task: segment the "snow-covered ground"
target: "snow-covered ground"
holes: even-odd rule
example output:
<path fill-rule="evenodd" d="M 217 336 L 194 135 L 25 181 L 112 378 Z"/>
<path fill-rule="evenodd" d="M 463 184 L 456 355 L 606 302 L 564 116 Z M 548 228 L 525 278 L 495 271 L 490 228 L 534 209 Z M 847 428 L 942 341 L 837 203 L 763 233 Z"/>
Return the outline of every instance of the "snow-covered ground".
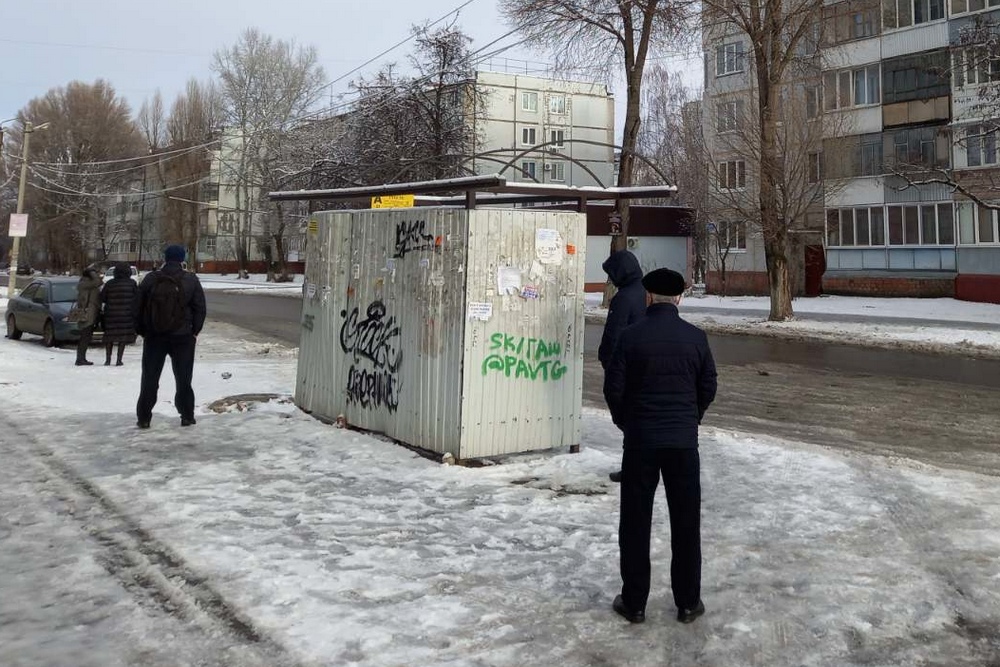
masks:
<path fill-rule="evenodd" d="M 266 281 L 266 274 L 251 274 L 249 279 L 240 280 L 236 278 L 235 274 L 224 275 L 216 274 L 197 274 L 205 290 L 244 291 L 264 291 L 276 295 L 301 297 L 303 279 L 303 275 L 299 274 L 293 276 L 293 281 L 280 283 Z"/>
<path fill-rule="evenodd" d="M 333 428 L 299 413 L 287 400 L 294 382 L 295 350 L 258 342 L 239 329 L 210 321 L 200 338 L 194 379 L 199 424 L 182 430 L 170 403 L 174 384 L 167 368 L 151 430 L 134 428 L 140 349 L 129 348 L 123 367 L 74 367 L 72 351 L 0 338 L 0 664 L 5 666 L 214 665 L 514 666 L 529 665 L 807 665 L 987 665 L 1000 661 L 1000 488 L 995 478 L 774 440 L 764 435 L 706 430 L 702 437 L 704 590 L 708 614 L 689 627 L 674 622 L 669 587 L 669 530 L 662 495 L 658 498 L 652 547 L 653 589 L 644 626 L 631 626 L 611 612 L 610 601 L 618 589 L 617 490 L 605 477 L 620 461 L 620 438 L 604 411 L 584 412 L 582 452 L 529 455 L 479 469 L 440 465 L 378 438 Z M 208 405 L 241 394 L 276 394 L 277 400 L 234 399 L 215 413 Z"/>
<path fill-rule="evenodd" d="M 989 357 L 1000 357 L 1000 305 L 969 302 L 946 298 L 926 299 L 822 296 L 817 298 L 799 298 L 792 302 L 797 318 L 787 322 L 768 322 L 765 316 L 770 307 L 768 297 L 723 297 L 702 294 L 685 297 L 680 307 L 683 318 L 712 332 L 748 334 L 911 349 Z M 602 294 L 587 293 L 586 311 L 590 319 L 605 319 L 608 311 L 601 307 Z"/>

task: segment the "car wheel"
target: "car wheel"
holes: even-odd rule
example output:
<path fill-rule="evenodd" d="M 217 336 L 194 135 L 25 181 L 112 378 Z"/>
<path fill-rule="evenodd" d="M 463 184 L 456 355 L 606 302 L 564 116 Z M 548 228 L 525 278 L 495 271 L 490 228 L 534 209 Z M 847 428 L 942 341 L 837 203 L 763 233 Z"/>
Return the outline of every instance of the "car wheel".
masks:
<path fill-rule="evenodd" d="M 14 315 L 10 314 L 7 318 L 6 324 L 7 326 L 7 338 L 14 340 L 19 340 L 22 336 L 22 331 L 17 328 Z"/>
<path fill-rule="evenodd" d="M 46 347 L 54 347 L 57 341 L 56 341 L 53 323 L 51 320 L 45 322 L 43 330 L 43 345 Z"/>

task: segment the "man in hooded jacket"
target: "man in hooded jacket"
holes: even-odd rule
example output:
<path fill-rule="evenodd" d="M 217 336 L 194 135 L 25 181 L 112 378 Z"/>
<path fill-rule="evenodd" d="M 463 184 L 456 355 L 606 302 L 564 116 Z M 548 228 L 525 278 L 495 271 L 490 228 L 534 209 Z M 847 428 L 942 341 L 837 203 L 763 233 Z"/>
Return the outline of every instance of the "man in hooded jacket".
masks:
<path fill-rule="evenodd" d="M 628 249 L 613 253 L 601 266 L 617 289 L 617 293 L 612 297 L 598 355 L 602 368 L 606 371 L 616 344 L 622 331 L 642 318 L 646 311 L 646 292 L 641 282 L 643 274 L 637 258 Z M 621 470 L 609 474 L 613 482 L 621 482 Z"/>

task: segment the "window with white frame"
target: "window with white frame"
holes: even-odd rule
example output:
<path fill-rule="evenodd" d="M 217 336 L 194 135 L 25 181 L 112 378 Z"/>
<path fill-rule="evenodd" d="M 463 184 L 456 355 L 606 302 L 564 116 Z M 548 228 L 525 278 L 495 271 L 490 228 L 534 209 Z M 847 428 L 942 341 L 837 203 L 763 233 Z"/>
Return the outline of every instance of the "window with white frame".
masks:
<path fill-rule="evenodd" d="M 883 25 L 885 29 L 901 28 L 945 18 L 945 0 L 882 0 L 883 8 Z"/>
<path fill-rule="evenodd" d="M 562 95 L 554 95 L 549 98 L 549 111 L 553 114 L 566 114 L 566 98 Z"/>
<path fill-rule="evenodd" d="M 744 71 L 745 56 L 742 42 L 732 42 L 723 44 L 716 46 L 716 76 L 722 76 Z"/>
<path fill-rule="evenodd" d="M 952 15 L 981 11 L 988 7 L 995 7 L 1000 6 L 1000 0 L 951 0 L 951 11 Z"/>
<path fill-rule="evenodd" d="M 718 166 L 719 170 L 719 190 L 737 190 L 746 188 L 746 172 L 744 160 L 721 161 Z"/>
<path fill-rule="evenodd" d="M 537 112 L 538 108 L 538 92 L 522 92 L 521 97 L 521 109 L 524 111 L 533 112 Z"/>
<path fill-rule="evenodd" d="M 550 138 L 551 146 L 555 148 L 560 148 L 564 147 L 565 135 L 565 130 L 550 130 Z"/>
<path fill-rule="evenodd" d="M 214 253 L 216 246 L 216 236 L 208 236 L 204 237 L 205 241 L 205 248 L 207 252 Z"/>
<path fill-rule="evenodd" d="M 731 100 L 718 103 L 717 108 L 717 131 L 721 133 L 726 132 L 735 131 L 739 126 L 743 112 L 743 100 Z"/>
<path fill-rule="evenodd" d="M 717 228 L 716 232 L 719 237 L 719 243 L 721 248 L 731 251 L 742 251 L 747 249 L 747 225 L 746 221 L 724 221 L 717 224 Z"/>
<path fill-rule="evenodd" d="M 888 244 L 892 246 L 907 245 L 955 245 L 955 229 L 952 202 L 947 203 L 892 206 L 887 207 Z"/>
<path fill-rule="evenodd" d="M 981 124 L 968 127 L 965 133 L 965 144 L 967 159 L 967 166 L 972 167 L 987 165 L 994 165 L 998 163 L 997 140 L 997 131 L 996 127 Z"/>
<path fill-rule="evenodd" d="M 536 143 L 536 128 L 532 127 L 523 127 L 522 130 L 522 135 L 521 144 L 524 146 L 534 146 Z"/>
<path fill-rule="evenodd" d="M 883 173 L 883 147 L 884 139 L 881 133 L 871 133 L 873 134 L 862 135 L 859 143 L 860 157 L 859 163 L 860 169 L 859 176 L 875 176 Z"/>
<path fill-rule="evenodd" d="M 832 209 L 827 209 L 826 231 L 827 245 L 831 247 L 852 247 L 859 246 L 866 247 L 885 246 L 885 224 L 883 207 L 863 207 Z"/>
<path fill-rule="evenodd" d="M 865 67 L 835 71 L 824 72 L 824 91 L 825 109 L 829 111 L 857 106 L 863 106 L 879 104 L 881 96 L 880 83 L 880 68 L 878 64 L 874 64 Z"/>
<path fill-rule="evenodd" d="M 806 113 L 807 119 L 815 119 L 819 117 L 821 108 L 822 87 L 818 86 L 808 86 L 805 90 Z"/>
<path fill-rule="evenodd" d="M 1000 58 L 991 55 L 987 49 L 983 48 L 968 47 L 954 50 L 952 54 L 952 69 L 956 87 L 963 88 L 967 86 L 973 86 L 1000 81 Z"/>
<path fill-rule="evenodd" d="M 807 154 L 808 164 L 808 172 L 807 177 L 809 183 L 818 183 L 822 178 L 822 152 L 811 152 Z"/>
<path fill-rule="evenodd" d="M 997 211 L 980 204 L 976 204 L 972 202 L 959 202 L 955 204 L 959 239 L 959 243 L 963 245 L 972 245 L 981 244 L 994 245 L 1000 243 L 1000 228 Z"/>
<path fill-rule="evenodd" d="M 881 25 L 880 7 L 876 0 L 847 0 L 846 1 L 829 4 L 823 7 L 823 28 L 825 32 L 824 36 L 827 44 L 832 45 L 838 44 L 848 41 L 876 36 L 880 33 Z"/>
<path fill-rule="evenodd" d="M 536 166 L 537 166 L 535 161 L 522 161 L 521 165 L 522 175 L 527 179 L 532 179 L 536 178 Z"/>
<path fill-rule="evenodd" d="M 565 162 L 550 162 L 550 180 L 560 182 L 565 181 Z"/>

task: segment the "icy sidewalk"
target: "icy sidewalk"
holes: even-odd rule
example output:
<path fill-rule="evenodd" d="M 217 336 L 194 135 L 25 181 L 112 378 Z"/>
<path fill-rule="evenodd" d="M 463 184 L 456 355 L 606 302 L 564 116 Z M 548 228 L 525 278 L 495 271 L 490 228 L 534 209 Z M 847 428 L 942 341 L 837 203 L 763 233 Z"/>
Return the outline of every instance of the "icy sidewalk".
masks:
<path fill-rule="evenodd" d="M 898 664 L 983 665 L 1000 657 L 996 629 L 1000 624 L 1000 489 L 992 478 L 711 430 L 703 437 L 704 597 L 710 613 L 690 627 L 675 623 L 669 589 L 669 533 L 662 496 L 658 497 L 653 547 L 653 589 L 645 626 L 630 626 L 609 610 L 617 587 L 617 489 L 606 480 L 621 456 L 619 436 L 602 411 L 585 413 L 583 452 L 527 456 L 484 469 L 442 466 L 379 439 L 322 425 L 280 402 L 215 415 L 203 406 L 235 393 L 288 393 L 294 378 L 294 358 L 288 350 L 241 340 L 239 329 L 211 325 L 200 341 L 195 383 L 200 409 L 198 426 L 181 430 L 170 406 L 162 403 L 149 432 L 134 429 L 134 399 L 138 383 L 137 350 L 131 350 L 124 368 L 75 368 L 70 353 L 0 339 L 0 383 L 7 398 L 0 417 L 16 424 L 24 439 L 2 442 L 2 456 L 48 466 L 61 477 L 83 480 L 155 542 L 183 559 L 184 577 L 170 578 L 173 602 L 201 578 L 262 636 L 305 665 L 847 665 Z M 2 652 L 15 645 L 22 665 L 52 665 L 53 641 L 67 624 L 99 629 L 100 621 L 80 612 L 62 619 L 58 605 L 27 620 L 14 615 L 0 627 L 0 664 L 18 664 Z M 17 483 L 22 495 L 0 495 L 3 541 L 26 552 L 43 534 L 47 514 L 36 514 L 30 531 L 21 522 L 19 504 L 52 479 L 16 475 L 19 467 L 3 466 L 1 489 Z M 79 519 L 79 541 L 63 540 L 79 589 L 111 595 L 96 563 L 106 560 L 105 547 L 87 535 L 95 520 L 110 524 L 99 510 Z M 184 641 L 172 613 L 146 610 L 155 620 L 123 624 L 114 645 L 149 646 L 149 655 L 168 655 L 170 644 Z M 229 631 L 222 621 L 199 645 L 210 653 Z M 78 653 L 77 666 L 111 664 L 100 653 Z M 0 571 L 0 601 L 17 585 Z M 161 398 L 173 394 L 168 370 L 161 385 Z"/>
<path fill-rule="evenodd" d="M 959 301 L 954 299 L 877 298 L 826 296 L 815 298 L 798 298 L 792 301 L 796 319 L 786 322 L 767 322 L 768 297 L 722 297 L 702 294 L 685 297 L 680 306 L 682 317 L 712 333 L 758 335 L 799 340 L 813 340 L 995 358 L 1000 357 L 1000 305 Z M 586 297 L 587 319 L 601 321 L 607 318 L 607 309 L 600 307 L 602 294 L 588 293 Z"/>

